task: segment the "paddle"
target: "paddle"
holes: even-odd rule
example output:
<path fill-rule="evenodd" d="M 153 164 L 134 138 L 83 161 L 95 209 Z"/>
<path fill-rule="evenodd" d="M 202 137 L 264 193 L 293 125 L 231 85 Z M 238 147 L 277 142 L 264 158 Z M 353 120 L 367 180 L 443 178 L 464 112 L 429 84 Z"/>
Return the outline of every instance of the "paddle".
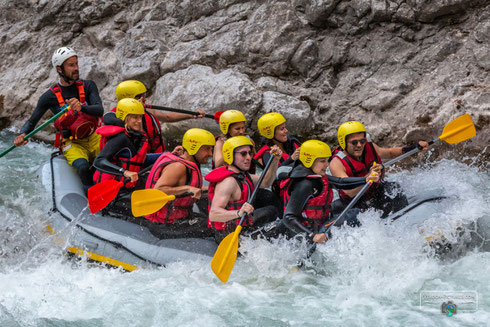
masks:
<path fill-rule="evenodd" d="M 56 114 L 41 125 L 25 136 L 24 137 L 23 139 L 26 140 L 28 139 L 51 123 L 57 119 L 62 115 L 67 112 L 70 108 L 66 103 L 65 105 L 61 107 L 61 111 Z M 2 157 L 11 151 L 17 146 L 13 145 L 11 147 L 4 151 L 0 154 L 0 158 Z"/>
<path fill-rule="evenodd" d="M 474 137 L 476 134 L 476 130 L 470 115 L 467 113 L 449 122 L 446 126 L 445 126 L 441 135 L 437 138 L 429 142 L 429 146 L 434 144 L 441 140 L 442 140 L 450 144 L 458 143 Z M 372 183 L 368 182 L 361 190 L 351 201 L 338 218 L 332 223 L 328 227 L 325 232 L 326 234 L 336 221 L 344 215 L 348 210 L 352 208 L 359 199 L 366 191 Z M 385 168 L 421 150 L 418 147 L 383 164 Z M 307 254 L 308 259 L 315 251 L 317 243 L 315 243 L 309 250 Z M 298 265 L 299 268 L 304 264 L 302 260 Z"/>
<path fill-rule="evenodd" d="M 107 206 L 117 195 L 119 191 L 129 179 L 125 177 L 123 181 L 111 180 L 104 181 L 96 184 L 88 189 L 88 201 L 90 212 L 93 214 L 101 210 Z M 144 173 L 150 170 L 153 167 L 151 166 L 145 168 L 138 172 L 138 176 L 140 176 Z"/>
<path fill-rule="evenodd" d="M 211 262 L 211 267 L 216 276 L 224 283 L 226 283 L 230 275 L 236 261 L 238 249 L 238 238 L 242 229 L 242 225 L 247 215 L 248 214 L 244 213 L 235 231 L 224 238 L 220 244 Z M 263 180 L 275 156 L 272 155 L 266 165 L 250 198 L 248 202 L 252 204 Z"/>
<path fill-rule="evenodd" d="M 145 108 L 158 110 L 165 111 L 180 113 L 188 114 L 196 116 L 200 115 L 198 112 L 185 110 L 181 109 L 172 108 L 160 106 L 145 104 Z M 219 119 L 221 115 L 224 111 L 219 111 L 214 114 L 214 115 L 207 114 L 206 113 L 204 117 L 213 119 L 219 123 Z"/>
<path fill-rule="evenodd" d="M 429 146 L 434 144 L 441 140 L 445 141 L 446 143 L 453 144 L 461 142 L 470 139 L 476 135 L 476 130 L 470 115 L 467 113 L 462 115 L 448 123 L 444 128 L 442 134 L 437 138 L 429 142 Z M 383 164 L 384 167 L 387 167 L 421 150 L 418 147 L 401 155 Z"/>
<path fill-rule="evenodd" d="M 168 202 L 173 200 L 177 198 L 192 196 L 194 194 L 191 192 L 186 192 L 179 195 L 168 195 L 162 191 L 157 189 L 145 189 L 143 190 L 138 190 L 133 192 L 131 196 L 131 207 L 133 216 L 138 217 L 148 215 L 158 211 L 165 206 Z"/>

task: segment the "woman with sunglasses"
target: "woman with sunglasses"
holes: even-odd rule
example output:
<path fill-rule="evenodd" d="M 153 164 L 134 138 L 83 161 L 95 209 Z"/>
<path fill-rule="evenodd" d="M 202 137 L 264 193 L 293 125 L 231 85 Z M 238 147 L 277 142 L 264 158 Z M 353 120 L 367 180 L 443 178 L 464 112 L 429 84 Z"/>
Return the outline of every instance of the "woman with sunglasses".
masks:
<path fill-rule="evenodd" d="M 398 210 L 406 206 L 408 202 L 406 198 L 399 189 L 399 185 L 395 183 L 383 181 L 385 172 L 382 166 L 382 159 L 391 159 L 418 147 L 423 150 L 427 150 L 428 143 L 424 141 L 419 141 L 417 145 L 413 145 L 402 147 L 383 148 L 370 141 L 365 128 L 359 121 L 350 121 L 341 125 L 338 130 L 338 139 L 340 147 L 334 153 L 330 165 L 330 169 L 333 176 L 340 177 L 365 177 L 374 172 L 380 176 L 381 181 L 373 185 L 369 191 L 357 202 L 356 206 L 363 209 L 371 207 L 382 210 L 385 218 L 390 212 Z M 360 191 L 361 187 L 350 190 L 340 190 L 339 193 L 342 200 L 346 204 Z M 396 193 L 395 197 L 388 196 Z"/>
<path fill-rule="evenodd" d="M 149 153 L 160 153 L 165 151 L 165 146 L 162 134 L 160 121 L 167 122 L 176 122 L 184 120 L 204 117 L 205 114 L 203 110 L 199 109 L 195 110 L 200 114 L 196 116 L 188 114 L 164 112 L 151 109 L 145 108 L 145 114 L 143 118 L 143 130 L 147 135 L 150 146 Z M 146 100 L 146 94 L 147 90 L 144 84 L 136 80 L 127 80 L 120 83 L 116 89 L 116 96 L 118 101 L 124 98 L 133 98 L 139 101 L 145 106 Z M 103 123 L 106 125 L 112 125 L 124 127 L 124 122 L 116 117 L 116 108 L 112 108 L 111 112 L 106 113 L 103 117 Z"/>
<path fill-rule="evenodd" d="M 282 222 L 287 229 L 285 234 L 291 237 L 302 232 L 313 236 L 313 242 L 326 242 L 326 235 L 319 232 L 322 226 L 329 223 L 334 223 L 335 217 L 331 212 L 331 205 L 333 197 L 332 187 L 350 189 L 364 186 L 368 180 L 378 181 L 379 176 L 343 178 L 338 178 L 326 175 L 326 171 L 329 165 L 328 159 L 331 155 L 331 150 L 327 144 L 318 140 L 308 140 L 301 145 L 300 150 L 299 160 L 295 162 L 293 169 L 284 176 L 278 176 L 281 180 L 281 190 L 284 198 L 285 208 Z M 360 209 L 351 209 L 342 220 L 335 222 L 335 226 L 341 226 L 345 222 L 351 226 L 358 226 L 359 222 L 356 217 Z"/>

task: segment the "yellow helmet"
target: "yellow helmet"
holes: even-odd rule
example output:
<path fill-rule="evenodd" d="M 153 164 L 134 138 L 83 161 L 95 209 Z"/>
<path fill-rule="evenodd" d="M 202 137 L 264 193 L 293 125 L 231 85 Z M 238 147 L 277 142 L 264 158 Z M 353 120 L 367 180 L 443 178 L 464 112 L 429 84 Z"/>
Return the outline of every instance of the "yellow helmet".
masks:
<path fill-rule="evenodd" d="M 308 140 L 301 145 L 299 159 L 303 165 L 307 168 L 309 168 L 313 165 L 314 161 L 318 158 L 322 158 L 331 157 L 331 150 L 329 146 L 325 143 L 321 141 L 317 140 Z"/>
<path fill-rule="evenodd" d="M 357 121 L 348 121 L 350 122 L 343 123 L 338 129 L 338 139 L 340 147 L 345 150 L 346 146 L 346 137 L 351 134 L 364 132 L 366 134 L 366 130 L 362 123 L 361 123 Z"/>
<path fill-rule="evenodd" d="M 271 113 L 267 113 L 260 117 L 257 123 L 260 134 L 264 137 L 268 139 L 272 139 L 274 138 L 275 128 L 280 125 L 286 122 L 286 120 L 281 113 L 273 112 Z"/>
<path fill-rule="evenodd" d="M 253 144 L 249 138 L 245 136 L 236 136 L 230 138 L 225 141 L 223 145 L 222 152 L 224 160 L 227 164 L 232 164 L 234 160 L 234 150 L 239 147 L 247 145 L 253 147 Z"/>
<path fill-rule="evenodd" d="M 185 133 L 183 137 L 182 144 L 183 148 L 187 151 L 189 155 L 195 155 L 203 145 L 209 145 L 213 146 L 217 143 L 212 133 L 203 129 L 196 128 L 192 128 Z"/>
<path fill-rule="evenodd" d="M 220 128 L 222 132 L 222 133 L 226 135 L 228 133 L 229 127 L 231 124 L 239 122 L 244 122 L 247 120 L 246 119 L 242 112 L 241 112 L 237 110 L 228 110 L 224 112 L 220 115 L 219 122 Z"/>
<path fill-rule="evenodd" d="M 144 107 L 143 107 L 142 103 L 132 98 L 124 98 L 119 101 L 116 108 L 116 117 L 124 121 L 125 121 L 127 115 L 131 114 L 138 115 L 144 115 L 145 113 Z"/>
<path fill-rule="evenodd" d="M 116 96 L 118 101 L 124 98 L 134 98 L 138 95 L 145 93 L 147 90 L 143 83 L 139 81 L 135 80 L 128 80 L 120 83 L 116 88 Z"/>

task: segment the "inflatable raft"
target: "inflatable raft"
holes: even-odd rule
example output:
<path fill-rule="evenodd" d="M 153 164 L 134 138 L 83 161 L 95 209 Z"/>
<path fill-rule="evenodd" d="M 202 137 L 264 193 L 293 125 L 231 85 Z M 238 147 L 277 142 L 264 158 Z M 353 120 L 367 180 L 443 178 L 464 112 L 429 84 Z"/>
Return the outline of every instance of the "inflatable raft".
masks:
<path fill-rule="evenodd" d="M 97 213 L 93 216 L 87 208 L 88 200 L 83 191 L 82 185 L 75 170 L 69 165 L 63 155 L 54 152 L 49 162 L 40 167 L 37 174 L 43 186 L 52 196 L 52 209 L 48 216 L 48 229 L 64 242 L 69 253 L 79 256 L 84 256 L 91 260 L 130 271 L 140 268 L 152 266 L 163 266 L 176 261 L 203 259 L 210 261 L 217 249 L 217 245 L 213 238 L 201 239 L 195 238 L 161 239 L 157 238 L 151 234 L 147 227 L 149 222 L 143 218 L 126 217 L 124 218 Z M 394 222 L 402 228 L 417 229 L 431 214 L 440 210 L 447 199 L 441 189 L 435 189 L 409 198 L 408 206 L 386 218 L 386 222 Z M 487 240 L 489 236 L 476 233 L 477 227 L 476 222 L 472 229 L 462 229 L 467 239 L 465 248 L 481 247 L 490 244 Z"/>
<path fill-rule="evenodd" d="M 202 258 L 210 260 L 217 248 L 214 238 L 202 239 L 192 238 L 170 239 L 159 239 L 152 235 L 146 226 L 148 221 L 143 218 L 133 218 L 123 219 L 109 215 L 96 214 L 92 216 L 87 206 L 88 200 L 83 191 L 82 185 L 75 170 L 68 164 L 64 156 L 54 153 L 49 162 L 40 167 L 37 174 L 46 190 L 52 194 L 53 206 L 48 218 L 48 229 L 58 237 L 62 237 L 68 252 L 81 256 L 85 256 L 89 259 L 109 265 L 122 268 L 129 271 L 148 266 L 164 266 L 172 262 Z"/>

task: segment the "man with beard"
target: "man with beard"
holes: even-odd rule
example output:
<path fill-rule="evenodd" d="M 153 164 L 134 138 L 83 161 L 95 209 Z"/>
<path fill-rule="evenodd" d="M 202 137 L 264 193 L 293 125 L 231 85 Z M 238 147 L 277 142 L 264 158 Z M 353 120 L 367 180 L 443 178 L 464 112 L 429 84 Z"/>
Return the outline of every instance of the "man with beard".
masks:
<path fill-rule="evenodd" d="M 255 188 L 260 176 L 256 174 L 249 173 L 252 161 L 252 152 L 253 144 L 249 138 L 245 136 L 235 136 L 226 140 L 223 145 L 222 152 L 224 160 L 227 165 L 217 168 L 210 172 L 205 178 L 209 183 L 209 199 L 210 205 L 208 226 L 214 229 L 216 242 L 220 243 L 225 236 L 234 231 L 242 215 L 246 213 L 249 215 L 249 219 L 244 223 L 244 230 L 250 232 L 256 229 L 262 225 L 277 218 L 279 213 L 276 207 L 269 205 L 255 209 L 248 201 Z M 282 155 L 280 148 L 276 146 L 272 146 L 270 153 L 274 156 L 272 163 L 264 178 L 262 184 L 258 187 L 265 188 L 270 187 L 274 181 L 279 161 Z"/>
<path fill-rule="evenodd" d="M 59 146 L 67 160 L 77 171 L 86 190 L 92 185 L 92 174 L 90 170 L 91 163 L 98 154 L 100 135 L 95 132 L 104 111 L 97 87 L 93 81 L 80 79 L 77 53 L 72 48 L 63 47 L 56 50 L 52 57 L 52 64 L 59 76 L 59 82 L 51 87 L 40 98 L 34 111 L 28 121 L 24 124 L 14 142 L 15 147 L 27 144 L 27 140 L 23 140 L 25 136 L 33 130 L 46 111 L 50 110 L 56 115 L 66 103 L 70 106 L 70 110 L 55 122 L 55 126 L 58 130 L 55 146 Z"/>

